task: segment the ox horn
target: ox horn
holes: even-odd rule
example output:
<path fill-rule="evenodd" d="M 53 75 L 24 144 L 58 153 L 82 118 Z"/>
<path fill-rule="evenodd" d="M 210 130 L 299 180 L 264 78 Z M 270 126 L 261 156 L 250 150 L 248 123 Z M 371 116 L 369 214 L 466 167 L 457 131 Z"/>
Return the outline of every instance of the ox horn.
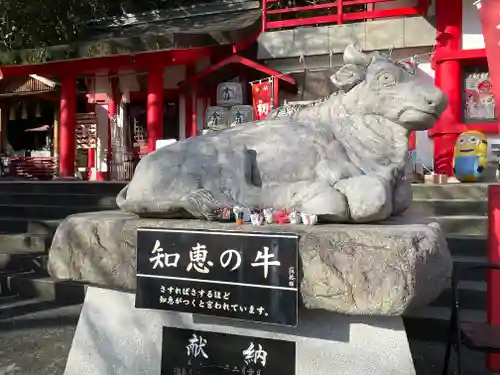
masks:
<path fill-rule="evenodd" d="M 352 64 L 364 67 L 366 67 L 370 64 L 371 60 L 370 56 L 362 52 L 358 49 L 352 44 L 351 44 L 346 47 L 343 57 L 345 63 L 348 64 Z"/>

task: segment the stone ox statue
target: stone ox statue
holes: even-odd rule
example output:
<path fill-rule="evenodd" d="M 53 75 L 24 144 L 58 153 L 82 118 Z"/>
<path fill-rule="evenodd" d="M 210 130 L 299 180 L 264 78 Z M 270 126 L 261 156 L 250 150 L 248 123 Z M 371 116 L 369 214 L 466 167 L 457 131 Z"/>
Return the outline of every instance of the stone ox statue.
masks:
<path fill-rule="evenodd" d="M 317 215 L 323 222 L 370 222 L 385 219 L 406 210 L 411 202 L 411 187 L 403 177 L 407 154 L 407 137 L 410 131 L 430 129 L 447 106 L 447 99 L 439 89 L 423 82 L 386 57 L 377 53 L 368 56 L 350 45 L 344 52 L 345 64 L 331 78 L 340 92 L 313 106 L 305 107 L 290 115 L 246 124 L 203 136 L 191 138 L 160 149 L 146 156 L 138 165 L 132 180 L 118 195 L 117 204 L 124 211 L 148 217 L 211 219 L 213 210 L 220 207 L 237 205 L 253 208 L 284 208 Z"/>

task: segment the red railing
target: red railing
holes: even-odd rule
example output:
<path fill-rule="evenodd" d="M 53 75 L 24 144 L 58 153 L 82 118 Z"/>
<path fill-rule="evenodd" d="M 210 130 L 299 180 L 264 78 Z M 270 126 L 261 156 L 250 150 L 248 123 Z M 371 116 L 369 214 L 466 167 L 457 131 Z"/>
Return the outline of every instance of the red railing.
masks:
<path fill-rule="evenodd" d="M 280 4 L 279 0 L 262 0 L 262 7 L 263 11 L 262 20 L 262 30 L 264 31 L 305 26 L 328 24 L 340 24 L 371 19 L 424 15 L 429 7 L 429 0 L 416 0 L 417 4 L 412 7 L 385 9 L 376 10 L 376 3 L 393 3 L 398 0 L 338 0 L 334 2 L 322 3 L 310 5 L 280 8 Z M 308 12 L 304 15 L 302 12 Z"/>

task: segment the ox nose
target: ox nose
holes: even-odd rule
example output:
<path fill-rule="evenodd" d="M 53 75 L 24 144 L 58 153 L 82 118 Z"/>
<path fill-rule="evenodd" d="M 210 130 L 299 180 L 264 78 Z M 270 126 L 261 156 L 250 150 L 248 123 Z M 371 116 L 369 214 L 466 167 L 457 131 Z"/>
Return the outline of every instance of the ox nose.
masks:
<path fill-rule="evenodd" d="M 428 108 L 430 109 L 438 115 L 441 115 L 445 110 L 448 104 L 448 99 L 444 93 L 440 89 L 436 87 L 432 87 L 431 89 L 425 91 L 425 102 Z"/>

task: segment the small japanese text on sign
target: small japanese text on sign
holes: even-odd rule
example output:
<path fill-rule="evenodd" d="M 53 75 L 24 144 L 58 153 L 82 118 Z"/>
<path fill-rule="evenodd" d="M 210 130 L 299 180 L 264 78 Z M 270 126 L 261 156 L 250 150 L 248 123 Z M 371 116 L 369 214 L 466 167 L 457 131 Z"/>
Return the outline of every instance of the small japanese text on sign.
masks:
<path fill-rule="evenodd" d="M 222 316 L 288 325 L 296 325 L 298 282 L 296 275 L 298 264 L 298 237 L 294 234 L 280 234 L 162 229 L 142 229 L 138 229 L 138 262 L 136 306 L 142 308 L 153 308 Z"/>

